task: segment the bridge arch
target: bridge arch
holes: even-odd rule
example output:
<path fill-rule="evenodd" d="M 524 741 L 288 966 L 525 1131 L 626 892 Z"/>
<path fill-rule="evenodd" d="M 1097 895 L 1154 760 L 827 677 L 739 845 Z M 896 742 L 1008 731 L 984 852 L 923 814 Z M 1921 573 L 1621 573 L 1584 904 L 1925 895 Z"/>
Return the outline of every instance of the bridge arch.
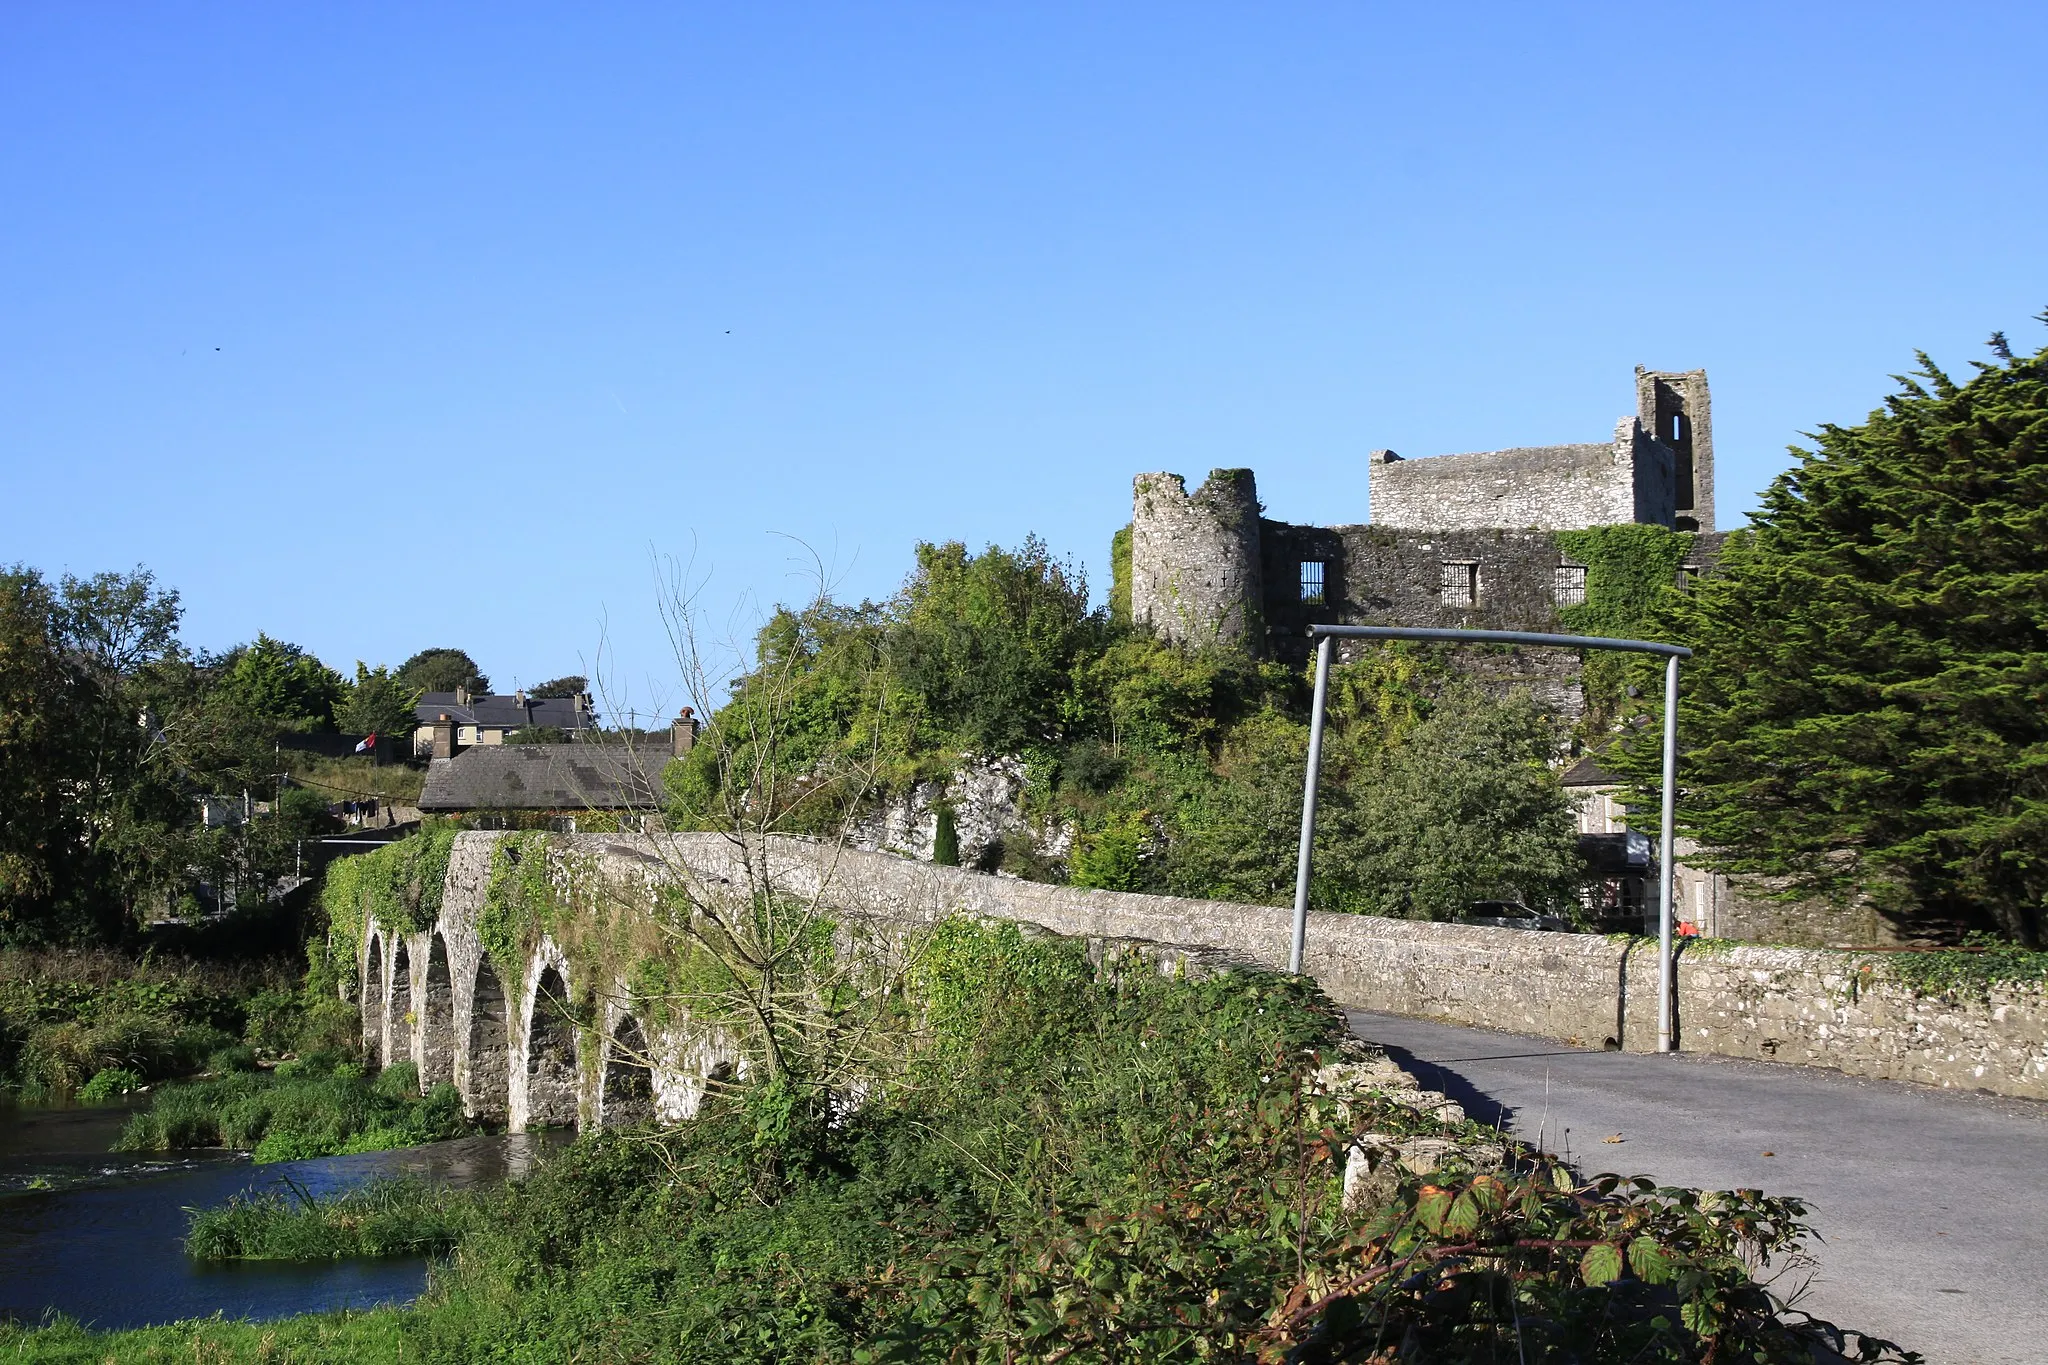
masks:
<path fill-rule="evenodd" d="M 599 1081 L 597 1105 L 598 1125 L 602 1128 L 634 1127 L 653 1122 L 657 1116 L 654 1076 L 655 1063 L 644 1028 L 632 1012 L 618 1008 L 604 1042 L 604 1061 Z"/>
<path fill-rule="evenodd" d="M 582 1087 L 581 1032 L 574 1017 L 570 980 L 563 955 L 546 942 L 528 969 L 529 988 L 526 993 L 520 1077 L 524 1092 L 523 1113 L 514 1113 L 520 1129 L 577 1125 Z"/>
<path fill-rule="evenodd" d="M 508 1116 L 511 1057 L 509 1015 L 506 993 L 496 968 L 487 954 L 480 953 L 471 986 L 464 1092 L 466 1110 L 470 1117 L 501 1121 Z"/>
<path fill-rule="evenodd" d="M 414 1016 L 410 957 L 403 937 L 394 935 L 391 950 L 391 970 L 389 996 L 389 1022 L 386 1034 L 383 1065 L 387 1067 L 412 1059 L 412 1047 Z"/>
<path fill-rule="evenodd" d="M 436 1084 L 453 1081 L 456 1050 L 455 1005 L 447 941 L 437 925 L 429 934 L 427 961 L 418 1012 L 419 1076 L 422 1094 Z"/>
<path fill-rule="evenodd" d="M 365 1056 L 374 1062 L 380 1053 L 387 1024 L 385 966 L 382 934 L 373 927 L 368 934 L 364 960 L 362 989 L 360 994 L 362 1035 Z"/>

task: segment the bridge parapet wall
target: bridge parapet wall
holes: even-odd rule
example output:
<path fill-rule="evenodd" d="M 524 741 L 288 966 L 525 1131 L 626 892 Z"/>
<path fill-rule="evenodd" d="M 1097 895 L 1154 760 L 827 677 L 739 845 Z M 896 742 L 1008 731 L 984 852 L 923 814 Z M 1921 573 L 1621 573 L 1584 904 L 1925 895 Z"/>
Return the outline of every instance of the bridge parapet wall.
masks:
<path fill-rule="evenodd" d="M 1676 962 L 1680 1047 L 1716 1055 L 1829 1067 L 1849 1074 L 2048 1100 L 2048 994 L 2033 986 L 1995 987 L 1983 1001 L 1924 998 L 1886 974 L 1887 954 L 1709 942 L 1687 944 Z M 1531 1034 L 1597 1047 L 1611 1041 L 1630 1051 L 1655 1048 L 1657 960 L 1644 940 L 1526 932 L 1317 912 L 1310 915 L 1305 966 L 1339 1005 Z M 1280 908 L 1054 886 L 790 840 L 778 852 L 784 884 L 825 888 L 829 904 L 865 916 L 932 922 L 954 913 L 1024 921 L 1074 937 L 1139 940 L 1216 951 L 1272 969 L 1285 969 L 1292 911 Z M 729 869 L 729 851 L 717 836 L 672 836 L 681 858 L 714 874 Z"/>
<path fill-rule="evenodd" d="M 546 1124 L 599 1125 L 688 1118 L 720 1076 L 745 1074 L 739 1041 L 720 1025 L 649 1008 L 617 968 L 608 977 L 550 935 L 542 935 L 515 973 L 485 950 L 482 919 L 499 834 L 473 832 L 456 840 L 436 923 L 412 932 L 370 921 L 357 952 L 366 1049 L 381 1064 L 414 1060 L 425 1084 L 452 1079 L 473 1115 L 505 1121 L 515 1131 Z M 1982 1001 L 1923 998 L 1887 974 L 1884 954 L 1706 942 L 1687 944 L 1676 965 L 1680 1046 L 1692 1052 L 1829 1067 L 1850 1074 L 2048 1100 L 2048 994 L 2035 987 L 1997 987 Z M 1655 1046 L 1655 952 L 1641 940 L 1500 930 L 1317 912 L 1310 915 L 1305 966 L 1339 1005 L 1634 1050 Z M 791 893 L 815 893 L 832 911 L 906 935 L 953 915 L 1012 920 L 1076 939 L 1145 943 L 1198 963 L 1239 962 L 1282 970 L 1288 955 L 1291 913 L 1281 908 L 1053 886 L 789 838 L 771 845 L 772 880 Z M 555 840 L 555 850 L 621 885 L 681 876 L 745 885 L 733 846 L 720 835 L 582 836 Z"/>

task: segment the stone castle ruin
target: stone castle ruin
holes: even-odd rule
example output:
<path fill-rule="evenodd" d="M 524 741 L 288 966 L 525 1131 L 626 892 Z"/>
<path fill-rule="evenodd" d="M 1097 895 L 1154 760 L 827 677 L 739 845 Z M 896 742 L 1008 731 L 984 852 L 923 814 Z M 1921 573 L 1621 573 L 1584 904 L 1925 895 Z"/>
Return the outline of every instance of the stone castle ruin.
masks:
<path fill-rule="evenodd" d="M 1223 643 L 1286 659 L 1305 658 L 1309 623 L 1391 624 L 1519 630 L 1556 630 L 1558 609 L 1585 601 L 1585 569 L 1561 549 L 1554 533 L 1637 522 L 1697 533 L 1694 559 L 1681 572 L 1701 572 L 1716 555 L 1711 401 L 1705 371 L 1665 372 L 1637 369 L 1635 413 L 1618 421 L 1612 440 L 1408 459 L 1383 449 L 1369 457 L 1370 523 L 1303 526 L 1263 518 L 1251 469 L 1217 470 L 1192 494 L 1177 473 L 1143 473 L 1135 479 L 1129 574 L 1132 619 L 1168 641 L 1193 645 Z M 1527 681 L 1570 714 L 1579 710 L 1561 666 L 1575 683 L 1576 661 L 1562 657 Z"/>
<path fill-rule="evenodd" d="M 1224 644 L 1295 664 L 1307 663 L 1313 622 L 1575 633 L 1561 618 L 1563 610 L 1586 602 L 1588 565 L 1572 558 L 1566 533 L 1619 525 L 1654 525 L 1692 534 L 1676 587 L 1713 568 L 1724 538 L 1715 528 L 1711 399 L 1705 371 L 1663 372 L 1637 368 L 1635 412 L 1618 421 L 1611 441 L 1408 458 L 1375 450 L 1369 464 L 1370 522 L 1312 527 L 1264 518 L 1251 469 L 1217 469 L 1191 494 L 1178 473 L 1149 473 L 1136 476 L 1128 576 L 1131 619 L 1166 641 L 1193 646 Z M 1681 838 L 1675 870 L 1676 913 L 1712 936 L 1845 946 L 1888 941 L 1892 935 L 1867 906 L 1849 914 L 1823 905 L 1786 905 L 1683 862 L 1693 847 Z M 1589 757 L 1564 776 L 1581 809 L 1582 847 L 1612 843 L 1622 850 L 1605 894 L 1624 914 L 1647 908 L 1655 870 L 1628 841 L 1624 793 Z M 1576 721 L 1587 709 L 1578 653 L 1563 649 L 1456 649 L 1455 667 L 1493 691 L 1523 686 L 1551 713 Z M 1357 658 L 1361 642 L 1340 641 L 1340 656 Z"/>

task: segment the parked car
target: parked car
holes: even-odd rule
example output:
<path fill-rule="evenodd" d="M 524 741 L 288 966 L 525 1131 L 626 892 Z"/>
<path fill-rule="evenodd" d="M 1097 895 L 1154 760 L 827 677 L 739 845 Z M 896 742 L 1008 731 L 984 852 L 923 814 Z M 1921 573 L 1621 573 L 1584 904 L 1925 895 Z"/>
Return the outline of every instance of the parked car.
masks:
<path fill-rule="evenodd" d="M 1571 932 L 1573 925 L 1563 917 L 1541 913 L 1528 906 L 1515 902 L 1494 900 L 1474 902 L 1459 922 L 1482 927 L 1561 932 Z"/>

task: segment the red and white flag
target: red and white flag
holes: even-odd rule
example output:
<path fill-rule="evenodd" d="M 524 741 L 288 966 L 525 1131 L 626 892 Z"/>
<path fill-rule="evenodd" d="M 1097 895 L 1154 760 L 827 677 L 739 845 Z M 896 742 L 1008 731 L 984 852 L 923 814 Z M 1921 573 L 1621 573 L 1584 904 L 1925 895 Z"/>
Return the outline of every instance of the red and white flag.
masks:
<path fill-rule="evenodd" d="M 373 750 L 378 736 L 373 732 L 360 741 L 354 748 L 354 752 L 359 754 Z"/>

